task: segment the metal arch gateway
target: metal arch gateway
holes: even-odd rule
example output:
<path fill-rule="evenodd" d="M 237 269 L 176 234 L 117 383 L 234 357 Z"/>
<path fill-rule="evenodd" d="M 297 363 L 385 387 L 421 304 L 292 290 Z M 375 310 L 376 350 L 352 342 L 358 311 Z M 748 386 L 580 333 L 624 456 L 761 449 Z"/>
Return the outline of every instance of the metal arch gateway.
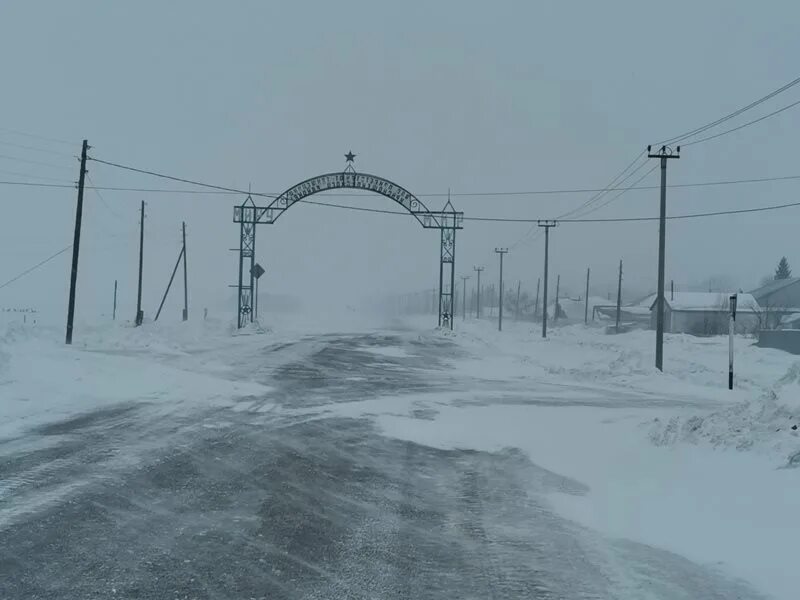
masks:
<path fill-rule="evenodd" d="M 354 156 L 349 152 L 346 156 L 348 164 L 345 171 L 320 175 L 296 184 L 275 198 L 267 207 L 257 207 L 250 196 L 240 205 L 234 207 L 233 223 L 240 223 L 240 238 L 238 286 L 237 324 L 239 328 L 254 320 L 253 305 L 256 228 L 257 224 L 274 224 L 279 217 L 293 205 L 314 194 L 337 189 L 353 189 L 373 192 L 391 199 L 407 210 L 425 229 L 440 229 L 440 263 L 438 324 L 453 329 L 455 269 L 455 247 L 456 229 L 463 229 L 463 213 L 455 210 L 449 199 L 442 211 L 430 211 L 418 198 L 401 186 L 387 179 L 373 175 L 356 172 L 352 164 Z"/>

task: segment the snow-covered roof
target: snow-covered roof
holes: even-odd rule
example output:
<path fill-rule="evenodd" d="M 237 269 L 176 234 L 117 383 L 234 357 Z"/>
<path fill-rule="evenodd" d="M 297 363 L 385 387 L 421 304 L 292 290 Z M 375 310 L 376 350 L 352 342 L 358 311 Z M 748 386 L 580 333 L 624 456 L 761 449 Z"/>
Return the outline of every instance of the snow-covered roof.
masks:
<path fill-rule="evenodd" d="M 790 277 L 790 278 L 774 280 L 767 284 L 753 290 L 748 293 L 757 298 L 763 298 L 772 294 L 784 288 L 794 284 L 800 282 L 800 278 L 796 277 Z"/>
<path fill-rule="evenodd" d="M 675 292 L 674 295 L 665 294 L 665 301 L 671 310 L 678 311 L 722 311 L 727 312 L 729 308 L 729 297 L 733 294 L 729 292 Z M 748 293 L 737 293 L 737 312 L 751 312 L 759 310 L 759 306 L 754 297 Z M 651 311 L 655 304 L 655 299 L 651 305 Z"/>
<path fill-rule="evenodd" d="M 650 306 L 656 298 L 655 292 L 646 296 L 637 298 L 632 302 L 625 305 L 627 306 L 642 306 L 647 307 L 648 311 L 650 308 Z"/>
<path fill-rule="evenodd" d="M 621 311 L 625 312 L 629 314 L 638 315 L 642 315 L 649 314 L 650 310 L 649 307 L 641 305 L 635 305 L 631 306 L 627 306 L 621 307 Z"/>
<path fill-rule="evenodd" d="M 792 323 L 800 321 L 800 312 L 796 312 L 784 315 L 780 318 L 780 324 L 783 325 Z"/>

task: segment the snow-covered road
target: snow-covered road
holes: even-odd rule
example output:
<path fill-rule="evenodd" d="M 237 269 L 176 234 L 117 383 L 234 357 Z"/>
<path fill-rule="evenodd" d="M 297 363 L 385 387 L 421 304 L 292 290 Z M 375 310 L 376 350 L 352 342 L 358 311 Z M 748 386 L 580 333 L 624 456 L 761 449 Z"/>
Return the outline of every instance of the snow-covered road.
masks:
<path fill-rule="evenodd" d="M 606 386 L 486 375 L 453 367 L 479 358 L 447 336 L 409 331 L 313 335 L 281 343 L 262 342 L 214 359 L 227 364 L 229 377 L 270 385 L 270 392 L 246 396 L 229 405 L 179 403 L 171 407 L 147 401 L 119 403 L 39 426 L 0 443 L 0 598 L 221 598 L 357 598 L 462 599 L 551 598 L 702 599 L 761 598 L 752 588 L 718 569 L 639 542 L 611 537 L 567 518 L 552 505 L 553 496 L 579 498 L 588 493 L 586 484 L 540 465 L 510 439 L 506 448 L 488 449 L 423 440 L 426 435 L 449 435 L 453 410 L 514 409 L 519 406 L 568 411 L 580 407 L 594 407 L 613 419 L 625 408 L 682 409 L 698 401 L 689 395 L 672 397 Z M 493 447 L 503 434 L 487 419 L 486 444 Z"/>

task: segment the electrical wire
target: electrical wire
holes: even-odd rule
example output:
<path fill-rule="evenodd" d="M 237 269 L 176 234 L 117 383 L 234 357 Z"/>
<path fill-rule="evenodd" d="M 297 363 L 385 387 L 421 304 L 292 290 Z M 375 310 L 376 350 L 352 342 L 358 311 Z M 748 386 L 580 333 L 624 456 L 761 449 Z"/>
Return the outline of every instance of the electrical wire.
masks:
<path fill-rule="evenodd" d="M 700 182 L 668 184 L 667 188 L 688 188 L 785 181 L 796 180 L 800 179 L 800 175 L 783 176 Z M 149 193 L 163 193 L 213 195 L 217 194 L 226 195 L 239 195 L 239 192 L 218 192 L 202 190 L 184 190 L 149 188 L 102 186 L 85 186 L 85 189 L 97 189 L 103 191 Z M 485 192 L 462 194 L 461 195 L 483 196 L 524 195 L 574 193 L 597 191 L 604 190 L 593 190 L 576 189 L 572 190 L 548 190 L 517 192 Z M 51 184 L 23 181 L 0 181 L 0 185 L 11 185 L 35 187 L 47 187 L 76 189 L 76 183 Z M 609 188 L 609 191 L 636 191 L 661 189 L 659 185 L 620 187 Z M 336 194 L 321 192 L 315 196 L 321 196 L 355 198 L 367 197 L 372 194 Z M 52 181 L 64 181 L 58 179 L 0 170 L 3 173 Z M 426 197 L 430 195 L 420 194 L 417 197 Z"/>
<path fill-rule="evenodd" d="M 666 220 L 673 220 L 761 212 L 770 211 L 799 206 L 800 202 L 744 209 L 740 209 L 667 216 Z M 591 218 L 546 219 L 555 220 L 560 223 L 604 223 L 650 221 L 658 221 L 660 217 L 649 217 Z M 404 211 L 394 211 L 351 206 L 333 203 L 327 203 L 302 200 L 298 202 L 326 207 L 405 216 L 409 214 Z M 510 223 L 531 223 L 538 224 L 543 218 L 490 217 L 470 217 L 464 216 L 464 221 Z"/>
<path fill-rule="evenodd" d="M 640 165 L 634 169 L 620 181 L 619 178 L 631 169 L 642 157 L 646 151 L 642 151 L 619 173 L 611 181 L 607 186 L 579 206 L 559 216 L 566 217 L 577 213 L 586 208 L 598 200 L 604 195 L 608 193 L 613 186 L 622 184 L 646 164 L 646 160 Z"/>
<path fill-rule="evenodd" d="M 0 289 L 4 288 L 14 282 L 49 262 L 72 248 L 72 244 L 62 249 L 40 262 L 12 278 L 1 284 L 0 285 Z"/>
<path fill-rule="evenodd" d="M 8 142 L 0 140 L 0 145 L 22 149 L 32 151 L 45 153 L 54 155 L 68 157 L 73 159 L 75 155 L 64 152 L 30 146 L 26 145 L 18 144 L 12 142 Z"/>
<path fill-rule="evenodd" d="M 124 165 L 91 157 L 88 157 L 89 160 L 102 164 L 120 169 L 165 179 L 217 190 L 229 192 L 234 192 L 238 194 L 245 195 L 265 197 L 272 198 L 276 197 L 275 195 L 241 190 L 233 188 L 215 185 L 177 177 L 156 172 L 137 168 Z"/>
<path fill-rule="evenodd" d="M 74 184 L 60 184 L 44 183 L 32 182 L 10 181 L 0 181 L 0 185 L 20 186 L 27 187 L 54 188 L 58 189 L 71 188 L 75 188 L 78 187 Z M 5 173 L 9 173 L 11 172 L 3 171 Z"/>
<path fill-rule="evenodd" d="M 63 182 L 64 178 L 54 178 L 13 171 L 4 170 L 0 170 L 0 173 L 13 176 L 29 178 L 37 180 L 55 182 Z M 7 182 L 10 184 L 28 185 L 28 182 Z M 74 185 L 61 184 L 65 187 L 74 187 Z M 36 183 L 30 184 L 35 187 Z M 58 188 L 62 186 L 54 186 Z"/>
<path fill-rule="evenodd" d="M 742 129 L 776 115 L 800 104 L 800 99 L 799 101 L 794 102 L 768 114 L 738 126 L 713 135 L 712 135 L 696 140 L 683 144 L 684 147 L 686 147 L 702 143 L 718 138 Z"/>
<path fill-rule="evenodd" d="M 47 137 L 35 134 L 29 133 L 14 129 L 0 127 L 0 131 L 29 138 L 56 143 L 59 143 L 68 145 L 73 146 L 74 142 L 64 140 L 50 137 Z"/>
<path fill-rule="evenodd" d="M 592 202 L 586 202 L 581 206 L 562 214 L 557 217 L 557 219 L 562 219 L 568 217 L 572 217 L 593 211 L 595 207 L 592 204 L 599 201 L 610 192 L 606 191 L 596 195 L 592 200 Z M 621 179 L 620 184 L 623 183 L 632 177 L 648 164 L 647 158 L 645 159 L 622 180 Z M 612 200 L 619 198 L 623 194 L 627 192 L 644 178 L 639 178 L 633 185 L 623 188 L 619 194 L 615 196 Z"/>
<path fill-rule="evenodd" d="M 771 211 L 800 206 L 800 202 L 796 202 L 762 207 L 698 213 L 692 213 L 680 215 L 666 216 L 666 220 L 676 220 L 740 214 L 764 212 Z M 650 221 L 658 221 L 661 217 L 629 217 L 627 218 L 587 219 L 578 219 L 565 222 L 586 223 L 621 222 Z"/>
<path fill-rule="evenodd" d="M 101 202 L 110 213 L 118 219 L 122 220 L 125 218 L 115 210 L 107 203 L 105 199 L 100 192 L 97 186 L 95 186 L 93 181 L 87 170 L 86 176 L 89 181 L 92 185 L 91 185 L 90 189 L 92 189 Z"/>
<path fill-rule="evenodd" d="M 623 179 L 618 182 L 619 178 L 623 176 L 646 152 L 642 151 L 621 171 L 612 179 L 606 187 L 601 189 L 594 195 L 578 207 L 566 212 L 561 216 L 568 216 L 574 214 L 587 207 L 600 198 L 611 189 L 614 185 L 620 185 L 636 172 L 642 165 L 636 168 Z M 538 227 L 536 224 L 530 228 L 524 235 L 510 246 L 513 250 L 523 245 L 534 242 L 541 237 L 541 230 L 534 234 Z"/>
<path fill-rule="evenodd" d="M 55 164 L 37 161 L 5 155 L 0 155 L 0 159 L 4 159 L 13 161 L 41 166 L 49 167 L 59 169 L 69 169 L 64 165 L 55 165 Z"/>
<path fill-rule="evenodd" d="M 581 213 L 578 216 L 584 217 L 597 211 L 603 208 L 616 200 L 643 180 L 657 169 L 659 165 L 656 164 L 637 180 L 636 180 L 631 188 L 625 189 L 620 192 L 609 199 L 606 200 L 602 203 L 593 207 L 588 210 Z"/>
<path fill-rule="evenodd" d="M 676 136 L 664 140 L 655 144 L 657 146 L 676 143 L 703 132 L 731 119 L 755 107 L 800 83 L 800 76 L 777 89 L 743 107 L 716 120 Z"/>

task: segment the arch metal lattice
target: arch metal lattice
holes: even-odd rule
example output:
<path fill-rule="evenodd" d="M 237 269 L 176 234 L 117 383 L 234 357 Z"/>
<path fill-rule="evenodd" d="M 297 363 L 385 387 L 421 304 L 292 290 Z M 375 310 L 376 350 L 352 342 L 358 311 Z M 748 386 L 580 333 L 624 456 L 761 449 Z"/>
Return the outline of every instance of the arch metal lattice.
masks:
<path fill-rule="evenodd" d="M 353 154 L 347 154 L 348 166 L 343 172 L 323 174 L 296 184 L 278 196 L 267 206 L 257 207 L 250 196 L 240 205 L 234 207 L 233 221 L 240 224 L 239 270 L 238 277 L 238 328 L 243 327 L 248 321 L 253 322 L 253 303 L 256 227 L 259 224 L 273 224 L 287 210 L 296 203 L 312 195 L 330 190 L 347 189 L 370 191 L 391 199 L 404 208 L 426 229 L 440 229 L 439 326 L 453 328 L 456 229 L 463 229 L 463 213 L 455 210 L 449 199 L 442 211 L 431 211 L 415 196 L 406 189 L 387 179 L 373 175 L 356 172 L 352 165 Z"/>

